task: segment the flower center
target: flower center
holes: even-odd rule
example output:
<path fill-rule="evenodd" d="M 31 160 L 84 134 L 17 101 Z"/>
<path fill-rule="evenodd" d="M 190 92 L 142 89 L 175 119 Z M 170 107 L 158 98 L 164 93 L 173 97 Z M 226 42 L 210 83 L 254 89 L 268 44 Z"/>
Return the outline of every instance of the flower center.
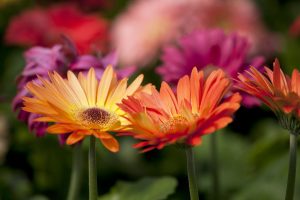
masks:
<path fill-rule="evenodd" d="M 182 131 L 188 127 L 188 120 L 184 117 L 180 115 L 173 117 L 163 124 L 161 125 L 160 130 L 161 132 L 166 133 L 174 133 Z"/>
<path fill-rule="evenodd" d="M 97 108 L 88 108 L 79 114 L 80 121 L 86 126 L 89 128 L 94 129 L 106 129 L 110 127 L 118 121 L 118 120 L 117 116 L 103 109 Z"/>

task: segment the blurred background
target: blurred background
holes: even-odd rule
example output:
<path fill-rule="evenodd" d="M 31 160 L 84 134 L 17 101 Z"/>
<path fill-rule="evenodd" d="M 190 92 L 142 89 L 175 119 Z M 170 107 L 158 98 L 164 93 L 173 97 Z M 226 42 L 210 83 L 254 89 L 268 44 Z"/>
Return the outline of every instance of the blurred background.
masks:
<path fill-rule="evenodd" d="M 98 66 L 100 75 L 105 63 L 110 62 L 122 73 L 136 75 L 143 72 L 146 76 L 144 83 L 153 83 L 159 88 L 161 80 L 176 81 L 167 73 L 178 73 L 167 67 L 175 64 L 177 53 L 169 53 L 175 48 L 184 49 L 182 39 L 194 31 L 200 31 L 204 35 L 211 30 L 217 30 L 229 34 L 236 34 L 247 39 L 247 45 L 243 45 L 243 63 L 249 63 L 252 58 L 261 57 L 259 65 L 271 67 L 275 57 L 279 58 L 283 70 L 289 75 L 294 67 L 300 68 L 300 2 L 296 0 L 70 0 L 61 1 L 52 0 L 0 0 L 0 200 L 30 200 L 66 199 L 70 179 L 73 147 L 64 145 L 56 136 L 45 134 L 40 124 L 34 124 L 29 116 L 20 116 L 20 106 L 18 101 L 24 88 L 24 82 L 33 79 L 34 74 L 39 74 L 39 68 L 59 71 L 64 74 L 66 69 L 83 70 L 88 66 Z M 235 121 L 226 128 L 217 132 L 221 189 L 221 200 L 283 200 L 287 177 L 289 134 L 279 126 L 273 114 L 263 106 L 245 104 L 235 115 Z M 172 146 L 142 154 L 132 147 L 135 142 L 133 138 L 119 137 L 121 151 L 116 154 L 110 153 L 98 143 L 97 150 L 99 200 L 110 200 L 117 196 L 121 200 L 150 200 L 161 199 L 180 200 L 189 198 L 188 183 L 186 176 L 186 164 L 184 151 L 176 146 Z M 198 174 L 199 188 L 201 199 L 212 199 L 212 187 L 210 147 L 210 136 L 205 136 L 202 145 L 195 148 Z M 78 199 L 87 199 L 88 193 L 87 155 L 88 145 L 82 142 L 82 179 Z M 207 44 L 199 39 L 195 45 L 201 52 L 218 44 Z M 296 187 L 296 199 L 300 199 L 300 165 L 298 165 L 298 172 Z M 43 48 L 31 50 L 38 46 Z M 249 65 L 243 64 L 246 69 Z"/>

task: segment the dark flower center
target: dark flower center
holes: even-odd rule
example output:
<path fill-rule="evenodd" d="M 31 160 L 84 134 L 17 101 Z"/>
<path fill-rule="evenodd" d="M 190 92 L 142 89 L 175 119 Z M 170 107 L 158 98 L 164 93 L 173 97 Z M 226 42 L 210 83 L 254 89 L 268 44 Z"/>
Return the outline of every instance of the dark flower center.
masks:
<path fill-rule="evenodd" d="M 110 120 L 111 116 L 110 113 L 102 109 L 98 108 L 89 108 L 81 113 L 81 119 L 85 122 L 89 124 L 96 124 L 103 125 L 107 124 Z"/>

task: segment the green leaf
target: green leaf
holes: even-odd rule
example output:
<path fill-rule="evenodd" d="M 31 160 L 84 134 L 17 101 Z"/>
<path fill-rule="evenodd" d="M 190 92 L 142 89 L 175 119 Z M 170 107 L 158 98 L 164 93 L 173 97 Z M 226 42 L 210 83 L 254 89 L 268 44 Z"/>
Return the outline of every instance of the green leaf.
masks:
<path fill-rule="evenodd" d="M 144 178 L 136 182 L 129 182 L 121 181 L 117 182 L 115 186 L 110 190 L 109 194 L 100 197 L 99 200 L 161 200 L 165 199 L 171 194 L 175 192 L 175 189 L 177 185 L 177 181 L 175 178 L 171 177 L 164 177 L 160 178 Z"/>

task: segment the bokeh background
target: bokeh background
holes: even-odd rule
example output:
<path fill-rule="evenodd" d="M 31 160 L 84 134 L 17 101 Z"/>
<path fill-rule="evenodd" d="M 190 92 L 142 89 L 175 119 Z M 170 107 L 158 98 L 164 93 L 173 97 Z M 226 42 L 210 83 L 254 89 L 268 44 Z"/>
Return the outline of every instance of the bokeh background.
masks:
<path fill-rule="evenodd" d="M 162 56 L 164 45 L 175 43 L 178 38 L 196 29 L 204 30 L 214 28 L 223 29 L 226 33 L 236 32 L 248 38 L 251 44 L 250 56 L 261 56 L 265 58 L 264 65 L 271 66 L 275 57 L 279 58 L 283 69 L 289 74 L 296 67 L 300 68 L 300 13 L 300 2 L 296 0 L 185 0 L 72 0 L 66 1 L 34 0 L 0 0 L 0 200 L 26 200 L 65 199 L 68 191 L 72 159 L 72 147 L 61 145 L 53 134 L 38 138 L 24 122 L 17 120 L 17 111 L 12 110 L 12 101 L 17 93 L 17 80 L 26 65 L 24 52 L 35 46 L 51 47 L 56 44 L 66 45 L 65 36 L 74 43 L 79 55 L 88 54 L 102 56 L 114 51 L 118 53 L 118 67 L 123 70 L 128 66 L 135 66 L 134 76 L 140 73 L 145 73 L 145 83 L 151 82 L 158 87 L 162 79 L 156 72 L 156 68 L 162 64 Z M 226 128 L 217 132 L 217 136 L 222 200 L 283 200 L 287 177 L 289 134 L 280 127 L 272 113 L 263 106 L 243 107 L 235 114 L 235 121 Z M 110 153 L 98 143 L 97 151 L 99 194 L 101 200 L 117 199 L 124 200 L 150 200 L 161 199 L 180 200 L 189 198 L 184 151 L 176 146 L 170 146 L 160 151 L 156 150 L 143 154 L 131 147 L 135 142 L 132 138 L 120 137 L 121 151 L 116 154 Z M 210 146 L 210 136 L 205 136 L 201 146 L 195 148 L 200 195 L 201 199 L 212 199 L 212 189 Z M 82 157 L 83 165 L 81 186 L 78 199 L 87 199 L 88 194 L 87 171 L 87 144 L 82 142 Z M 300 174 L 298 173 L 296 187 L 296 199 L 300 199 Z"/>

